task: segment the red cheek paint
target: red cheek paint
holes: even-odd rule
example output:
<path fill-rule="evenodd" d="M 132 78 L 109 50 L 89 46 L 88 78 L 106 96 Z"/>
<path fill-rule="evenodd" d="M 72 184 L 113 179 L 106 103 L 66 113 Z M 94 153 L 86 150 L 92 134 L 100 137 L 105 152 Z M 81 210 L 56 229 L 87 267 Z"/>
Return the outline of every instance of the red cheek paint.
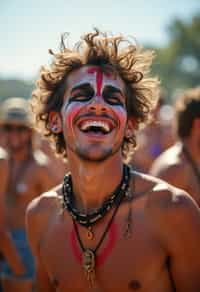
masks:
<path fill-rule="evenodd" d="M 97 250 L 96 261 L 96 266 L 100 266 L 104 264 L 109 255 L 113 249 L 117 238 L 117 227 L 115 223 L 113 222 L 108 233 L 108 241 L 104 248 L 102 249 L 100 253 Z M 70 242 L 73 254 L 76 260 L 80 263 L 82 263 L 82 251 L 81 251 L 76 237 L 76 233 L 74 229 L 75 228 L 73 228 L 70 235 Z"/>
<path fill-rule="evenodd" d="M 76 103 L 76 104 L 74 103 L 73 105 L 69 105 L 65 113 L 63 114 L 65 114 L 64 121 L 65 119 L 65 124 L 68 125 L 68 126 L 72 131 L 73 127 L 73 121 L 75 117 L 80 111 L 82 107 L 82 105 Z"/>
<path fill-rule="evenodd" d="M 96 91 L 97 96 L 100 96 L 101 95 L 101 91 L 103 80 L 103 73 L 100 67 L 93 67 L 88 69 L 88 74 L 89 72 L 91 74 L 96 73 L 96 83 L 97 93 Z"/>

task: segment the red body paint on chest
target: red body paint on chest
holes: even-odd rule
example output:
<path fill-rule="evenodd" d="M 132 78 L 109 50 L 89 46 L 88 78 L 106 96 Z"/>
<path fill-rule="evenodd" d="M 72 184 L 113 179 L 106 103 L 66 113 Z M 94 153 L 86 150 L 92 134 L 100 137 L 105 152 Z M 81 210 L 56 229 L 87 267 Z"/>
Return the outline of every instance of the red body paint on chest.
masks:
<path fill-rule="evenodd" d="M 102 252 L 97 251 L 96 260 L 96 266 L 98 266 L 103 265 L 105 261 L 113 249 L 117 238 L 117 227 L 115 223 L 113 222 L 108 233 L 108 241 L 106 245 L 101 251 Z M 70 235 L 70 242 L 73 254 L 76 259 L 79 263 L 82 263 L 82 252 L 79 246 L 74 228 L 73 228 Z"/>
<path fill-rule="evenodd" d="M 94 74 L 95 72 L 96 74 L 96 83 L 97 93 L 96 91 L 97 96 L 100 96 L 101 95 L 101 91 L 103 80 L 103 73 L 100 67 L 93 67 L 88 69 L 88 73 Z"/>

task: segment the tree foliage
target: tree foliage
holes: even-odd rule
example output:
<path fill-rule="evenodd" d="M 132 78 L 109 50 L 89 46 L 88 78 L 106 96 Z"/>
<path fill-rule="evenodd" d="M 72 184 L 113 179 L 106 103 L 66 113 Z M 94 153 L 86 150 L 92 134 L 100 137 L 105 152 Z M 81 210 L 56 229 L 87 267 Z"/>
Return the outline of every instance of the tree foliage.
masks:
<path fill-rule="evenodd" d="M 2 101 L 7 98 L 12 97 L 20 97 L 29 98 L 31 94 L 31 92 L 33 88 L 33 83 L 28 82 L 26 81 L 14 79 L 0 79 L 0 101 Z"/>
<path fill-rule="evenodd" d="M 165 88 L 167 88 L 170 95 L 174 93 L 177 90 L 183 90 L 189 87 L 194 87 L 200 85 L 200 13 L 194 16 L 190 21 L 186 21 L 179 19 L 174 19 L 168 28 L 169 40 L 169 44 L 165 47 L 156 49 L 157 53 L 157 58 L 153 68 L 156 73 L 160 76 L 162 84 Z"/>

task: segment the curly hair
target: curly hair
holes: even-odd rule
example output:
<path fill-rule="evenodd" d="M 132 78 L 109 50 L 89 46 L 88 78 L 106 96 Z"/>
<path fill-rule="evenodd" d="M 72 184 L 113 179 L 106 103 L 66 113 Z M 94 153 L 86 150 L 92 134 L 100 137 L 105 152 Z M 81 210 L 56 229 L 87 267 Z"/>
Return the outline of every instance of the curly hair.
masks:
<path fill-rule="evenodd" d="M 181 95 L 180 95 L 176 101 L 175 108 L 176 131 L 178 135 L 180 138 L 184 138 L 189 136 L 191 131 L 193 122 L 195 118 L 200 118 L 200 87 L 195 87 L 197 88 L 192 88 L 187 90 Z"/>
<path fill-rule="evenodd" d="M 36 128 L 45 136 L 50 138 L 53 142 L 56 152 L 66 157 L 65 141 L 62 133 L 57 134 L 52 132 L 49 125 L 49 115 L 51 111 L 60 112 L 63 103 L 63 99 L 66 88 L 66 82 L 67 78 L 71 72 L 86 65 L 95 65 L 100 66 L 103 70 L 110 71 L 119 75 L 125 84 L 126 102 L 127 113 L 128 117 L 133 117 L 135 121 L 136 130 L 140 124 L 145 124 L 149 119 L 151 111 L 156 103 L 159 91 L 159 82 L 157 78 L 149 76 L 150 67 L 154 56 L 154 52 L 149 50 L 145 50 L 134 42 L 120 35 L 114 36 L 110 34 L 101 32 L 96 28 L 94 32 L 83 35 L 80 41 L 75 44 L 73 48 L 66 47 L 66 34 L 62 35 L 60 49 L 56 54 L 52 50 L 48 50 L 53 57 L 53 60 L 50 66 L 43 66 L 40 72 L 40 76 L 36 84 L 36 88 L 33 92 L 31 102 L 32 108 L 35 115 Z M 129 154 L 133 152 L 136 146 L 136 138 L 133 131 L 131 138 L 124 137 L 122 148 L 122 153 L 124 158 L 128 158 Z"/>

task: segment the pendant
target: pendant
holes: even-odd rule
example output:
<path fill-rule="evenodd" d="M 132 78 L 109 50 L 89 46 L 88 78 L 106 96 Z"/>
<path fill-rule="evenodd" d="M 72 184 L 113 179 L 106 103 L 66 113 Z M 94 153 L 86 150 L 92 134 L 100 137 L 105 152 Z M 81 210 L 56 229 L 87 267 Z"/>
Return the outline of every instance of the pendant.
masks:
<path fill-rule="evenodd" d="M 95 278 L 95 252 L 90 249 L 86 249 L 83 254 L 82 262 L 83 268 L 84 268 L 87 279 L 89 282 L 91 288 L 94 284 Z"/>
<path fill-rule="evenodd" d="M 91 240 L 94 238 L 94 232 L 93 234 L 92 228 L 90 225 L 87 229 L 87 237 L 90 241 Z"/>

